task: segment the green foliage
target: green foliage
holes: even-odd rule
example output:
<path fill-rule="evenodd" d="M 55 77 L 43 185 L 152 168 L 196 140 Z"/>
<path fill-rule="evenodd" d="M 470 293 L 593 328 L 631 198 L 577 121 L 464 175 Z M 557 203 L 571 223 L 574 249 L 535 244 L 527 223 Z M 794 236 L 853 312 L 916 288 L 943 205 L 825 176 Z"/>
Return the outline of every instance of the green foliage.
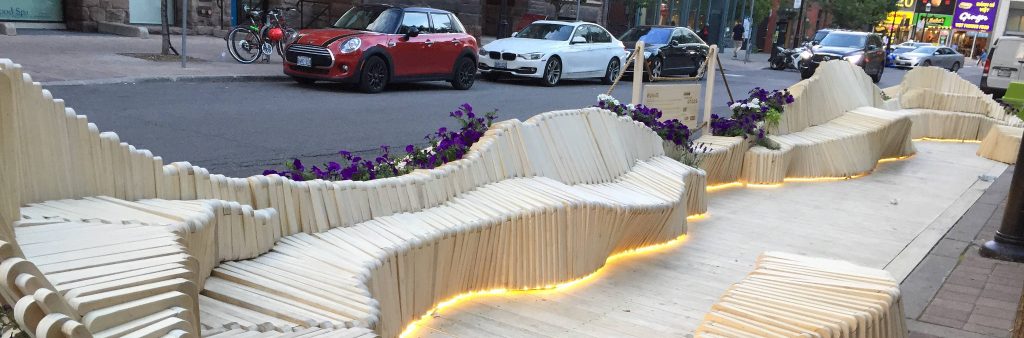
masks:
<path fill-rule="evenodd" d="M 872 26 L 885 18 L 888 12 L 896 10 L 896 4 L 891 0 L 817 0 L 829 13 L 834 27 L 857 30 L 870 30 Z"/>

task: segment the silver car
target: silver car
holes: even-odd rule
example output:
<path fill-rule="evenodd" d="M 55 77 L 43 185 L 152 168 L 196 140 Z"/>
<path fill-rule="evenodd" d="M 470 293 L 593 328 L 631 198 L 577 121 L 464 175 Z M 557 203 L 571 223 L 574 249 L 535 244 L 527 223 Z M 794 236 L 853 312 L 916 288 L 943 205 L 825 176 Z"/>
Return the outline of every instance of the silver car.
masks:
<path fill-rule="evenodd" d="M 941 67 L 956 72 L 964 65 L 965 59 L 963 55 L 948 47 L 940 46 L 924 46 L 916 49 L 910 52 L 903 53 L 896 58 L 894 63 L 897 68 L 908 68 L 920 66 L 926 67 L 931 66 Z"/>

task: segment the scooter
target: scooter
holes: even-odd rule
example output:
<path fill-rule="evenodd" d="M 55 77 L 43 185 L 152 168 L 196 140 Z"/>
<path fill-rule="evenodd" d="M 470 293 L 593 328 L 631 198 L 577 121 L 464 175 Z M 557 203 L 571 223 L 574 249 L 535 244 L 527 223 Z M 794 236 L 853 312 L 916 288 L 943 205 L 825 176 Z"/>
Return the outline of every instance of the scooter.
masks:
<path fill-rule="evenodd" d="M 806 49 L 802 47 L 791 49 L 787 49 L 777 46 L 775 55 L 769 60 L 770 68 L 774 70 L 799 69 L 800 54 Z"/>

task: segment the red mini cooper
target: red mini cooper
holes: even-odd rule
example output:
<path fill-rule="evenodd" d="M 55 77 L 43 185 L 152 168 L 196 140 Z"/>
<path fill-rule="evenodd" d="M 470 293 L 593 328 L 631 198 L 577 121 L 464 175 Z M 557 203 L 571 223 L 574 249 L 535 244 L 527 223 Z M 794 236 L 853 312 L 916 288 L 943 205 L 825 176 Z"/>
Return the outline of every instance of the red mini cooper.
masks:
<path fill-rule="evenodd" d="M 299 83 L 310 84 L 318 80 L 357 84 L 362 91 L 373 93 L 382 91 L 388 83 L 418 81 L 449 81 L 455 89 L 470 89 L 475 82 L 478 46 L 476 39 L 466 33 L 463 26 L 455 15 L 446 11 L 428 8 L 390 6 L 386 5 L 361 5 L 350 9 L 331 28 L 302 30 L 296 40 L 285 49 L 284 73 L 292 77 Z"/>

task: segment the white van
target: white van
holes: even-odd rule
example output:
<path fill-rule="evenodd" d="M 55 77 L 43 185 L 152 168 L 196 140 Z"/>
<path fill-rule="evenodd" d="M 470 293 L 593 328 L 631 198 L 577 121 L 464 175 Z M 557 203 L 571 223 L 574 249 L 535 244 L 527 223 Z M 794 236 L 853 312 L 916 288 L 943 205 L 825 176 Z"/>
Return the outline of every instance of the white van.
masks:
<path fill-rule="evenodd" d="M 1024 81 L 1024 37 L 1012 36 L 1004 36 L 997 39 L 989 53 L 979 87 L 986 93 L 993 94 L 997 97 L 1001 97 L 1005 92 L 1011 82 L 1017 82 Z"/>

